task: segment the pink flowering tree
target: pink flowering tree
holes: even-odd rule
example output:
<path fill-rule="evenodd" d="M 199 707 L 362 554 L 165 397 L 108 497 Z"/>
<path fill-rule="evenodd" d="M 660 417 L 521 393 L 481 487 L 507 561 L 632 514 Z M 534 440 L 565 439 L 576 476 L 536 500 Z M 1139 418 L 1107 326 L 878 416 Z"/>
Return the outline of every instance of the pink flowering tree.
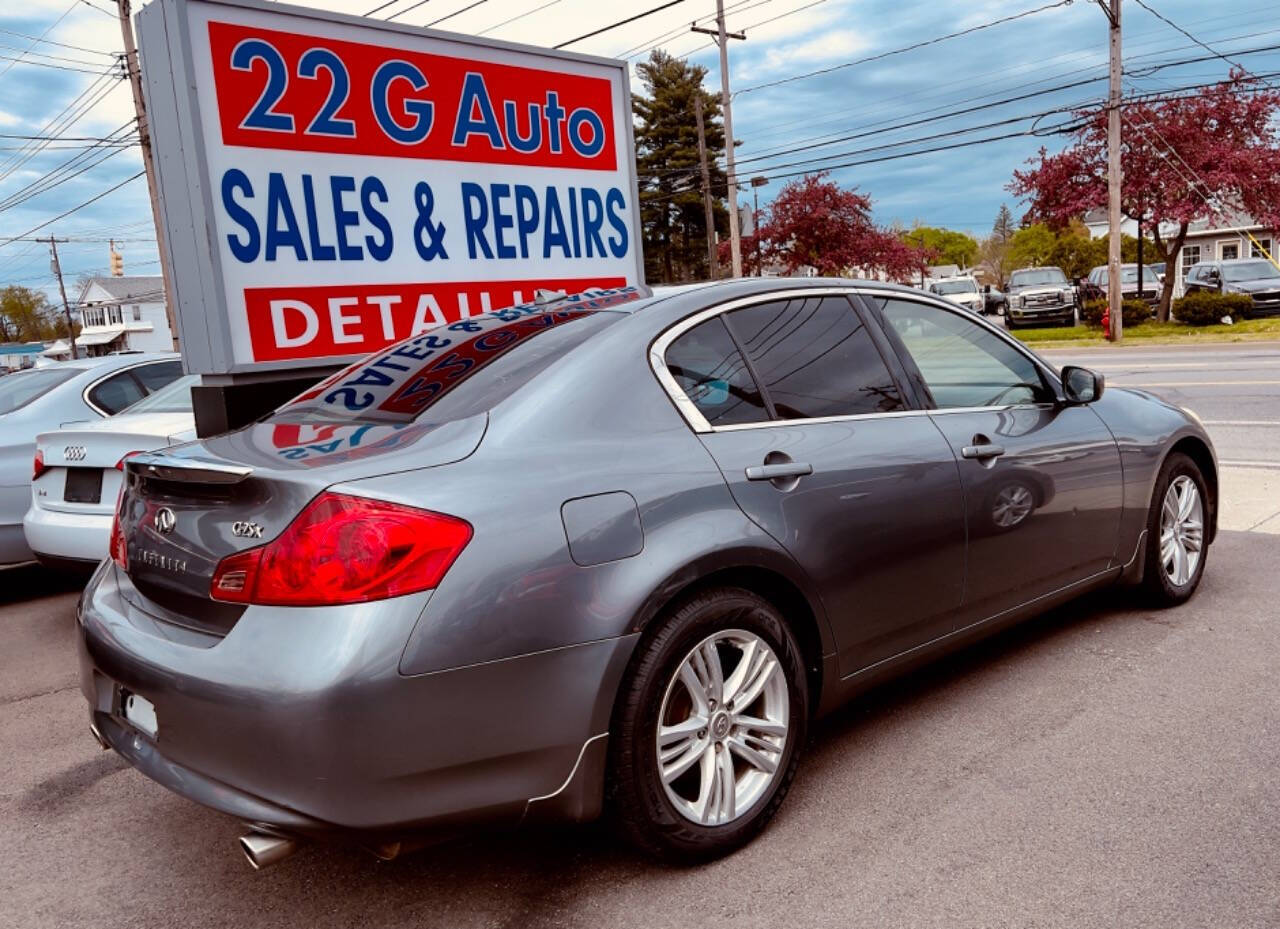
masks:
<path fill-rule="evenodd" d="M 1122 211 L 1126 216 L 1142 220 L 1144 232 L 1152 231 L 1158 255 L 1168 269 L 1157 313 L 1159 321 L 1167 321 L 1176 276 L 1175 263 L 1192 221 L 1203 219 L 1222 221 L 1244 212 L 1269 229 L 1280 228 L 1280 93 L 1235 69 L 1227 80 L 1191 95 L 1143 100 L 1125 104 L 1122 111 Z M 1030 202 L 1026 221 L 1044 222 L 1059 229 L 1089 210 L 1107 205 L 1107 113 L 1102 107 L 1077 113 L 1082 122 L 1069 149 L 1050 155 L 1043 148 L 1025 171 L 1016 171 L 1008 190 Z"/>

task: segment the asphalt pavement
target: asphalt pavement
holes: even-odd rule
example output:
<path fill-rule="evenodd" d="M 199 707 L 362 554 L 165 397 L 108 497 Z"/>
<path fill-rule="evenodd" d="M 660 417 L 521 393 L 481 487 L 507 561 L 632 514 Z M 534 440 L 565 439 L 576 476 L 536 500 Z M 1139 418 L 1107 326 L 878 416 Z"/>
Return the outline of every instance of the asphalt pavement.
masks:
<path fill-rule="evenodd" d="M 252 872 L 235 847 L 239 824 L 164 791 L 92 742 L 73 664 L 75 584 L 30 567 L 0 571 L 0 824 L 0 926 L 42 927 L 521 927 L 917 927 L 1039 929 L 1043 927 L 1280 927 L 1280 622 L 1280 539 L 1260 526 L 1249 532 L 1226 529 L 1211 549 L 1203 585 L 1192 603 L 1154 612 L 1129 596 L 1107 593 L 1080 600 L 873 692 L 815 726 L 795 787 L 772 826 L 752 845 L 725 861 L 690 869 L 661 867 L 633 853 L 604 825 L 476 836 L 381 863 L 356 850 L 312 846 L 267 872 Z M 1110 384 L 1137 383 L 1191 407 L 1208 421 L 1224 463 L 1224 486 L 1248 488 L 1280 468 L 1280 346 L 1052 353 L 1055 362 L 1087 363 L 1107 373 Z"/>

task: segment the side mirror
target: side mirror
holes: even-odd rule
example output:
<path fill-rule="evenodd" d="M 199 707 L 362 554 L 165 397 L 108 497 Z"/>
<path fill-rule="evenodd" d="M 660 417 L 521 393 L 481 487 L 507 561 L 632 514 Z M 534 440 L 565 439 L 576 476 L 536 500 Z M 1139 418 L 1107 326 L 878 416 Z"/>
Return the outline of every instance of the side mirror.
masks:
<path fill-rule="evenodd" d="M 1079 277 L 1075 277 L 1073 280 L 1073 285 L 1078 288 L 1082 286 L 1083 278 Z"/>
<path fill-rule="evenodd" d="M 986 283 L 983 287 L 983 294 L 990 294 L 991 290 L 991 285 Z"/>
<path fill-rule="evenodd" d="M 1066 402 L 1070 405 L 1088 404 L 1097 400 L 1102 396 L 1105 385 L 1104 375 L 1082 367 L 1069 365 L 1063 367 L 1061 373 L 1063 392 Z"/>

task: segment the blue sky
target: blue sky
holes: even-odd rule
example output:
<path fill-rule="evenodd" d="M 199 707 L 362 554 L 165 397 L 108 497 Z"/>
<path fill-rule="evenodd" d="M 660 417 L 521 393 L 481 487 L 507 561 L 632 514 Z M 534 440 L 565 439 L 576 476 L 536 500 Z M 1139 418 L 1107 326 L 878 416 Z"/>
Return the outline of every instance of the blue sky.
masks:
<path fill-rule="evenodd" d="M 822 163 L 786 164 L 829 154 L 837 163 L 1025 129 L 1028 122 L 858 154 L 848 153 L 1103 98 L 1105 89 L 1107 22 L 1095 2 L 1084 0 L 917 50 L 771 87 L 755 86 L 845 63 L 1046 5 L 1049 0 L 956 3 L 874 0 L 727 0 L 729 28 L 746 30 L 748 39 L 731 45 L 730 64 L 741 173 L 770 175 L 820 167 Z M 56 187 L 6 209 L 5 201 L 80 150 L 43 151 L 27 159 L 15 135 L 35 134 L 98 78 L 69 68 L 105 71 L 121 43 L 110 0 L 24 0 L 0 8 L 0 239 L 16 236 L 136 174 L 142 167 L 137 148 L 128 148 Z M 1022 213 L 1004 188 L 1012 172 L 1041 146 L 1061 147 L 1062 137 L 1027 137 L 832 171 L 836 180 L 872 196 L 878 222 L 939 225 L 986 235 L 1001 202 Z M 549 46 L 659 5 L 656 0 L 476 0 L 432 0 L 399 18 L 417 26 L 448 16 L 438 27 Z M 1229 65 L 1218 59 L 1149 71 L 1150 65 L 1209 54 L 1131 0 L 1124 1 L 1127 90 L 1158 91 L 1223 78 Z M 683 0 L 669 9 L 572 46 L 573 50 L 639 61 L 654 44 L 708 67 L 708 87 L 719 88 L 719 57 L 707 37 L 688 32 L 690 20 L 709 21 L 714 0 Z M 119 238 L 127 273 L 159 273 L 145 182 L 140 179 L 37 232 L 79 239 Z M 1280 44 L 1280 21 L 1274 1 L 1211 5 L 1183 0 L 1146 0 L 1163 14 L 1225 54 Z M 17 242 L 0 247 L 0 283 L 22 283 L 55 294 L 46 246 Z M 64 134 L 101 137 L 123 126 L 133 115 L 127 83 L 104 81 L 101 100 Z M 108 247 L 104 240 L 60 245 L 65 274 L 106 273 Z M 1102 81 L 960 116 L 954 110 L 1093 77 Z M 1280 51 L 1239 56 L 1256 73 L 1280 71 Z M 314 5 L 354 13 L 379 5 L 374 0 L 322 0 Z M 11 61 L 47 30 L 48 43 L 36 45 L 46 66 Z M 781 187 L 780 179 L 761 189 L 762 205 Z M 409 8 L 413 0 L 397 0 L 379 16 Z M 788 155 L 783 149 L 823 142 L 826 146 Z"/>

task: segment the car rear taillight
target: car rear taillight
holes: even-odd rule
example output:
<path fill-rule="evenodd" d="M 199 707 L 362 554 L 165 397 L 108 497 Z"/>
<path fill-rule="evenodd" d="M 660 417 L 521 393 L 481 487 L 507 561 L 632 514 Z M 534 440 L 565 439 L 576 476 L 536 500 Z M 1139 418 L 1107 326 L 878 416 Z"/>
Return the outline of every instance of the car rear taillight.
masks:
<path fill-rule="evenodd" d="M 217 600 L 266 605 L 310 606 L 366 602 L 435 588 L 472 537 L 472 527 L 462 519 L 412 507 L 343 494 L 324 492 L 312 501 L 275 540 L 221 559 L 211 579 L 210 597 Z"/>
<path fill-rule="evenodd" d="M 39 448 L 35 452 L 33 462 L 33 470 L 32 481 L 38 479 L 47 469 L 44 463 L 43 453 Z"/>
<path fill-rule="evenodd" d="M 135 450 L 127 453 L 118 460 L 114 466 L 114 469 L 123 472 L 125 463 L 130 456 L 141 453 L 141 450 Z"/>
<path fill-rule="evenodd" d="M 110 535 L 109 548 L 109 556 L 114 563 L 127 572 L 128 568 L 128 559 L 127 548 L 121 523 L 120 506 L 120 500 L 118 499 Z"/>

